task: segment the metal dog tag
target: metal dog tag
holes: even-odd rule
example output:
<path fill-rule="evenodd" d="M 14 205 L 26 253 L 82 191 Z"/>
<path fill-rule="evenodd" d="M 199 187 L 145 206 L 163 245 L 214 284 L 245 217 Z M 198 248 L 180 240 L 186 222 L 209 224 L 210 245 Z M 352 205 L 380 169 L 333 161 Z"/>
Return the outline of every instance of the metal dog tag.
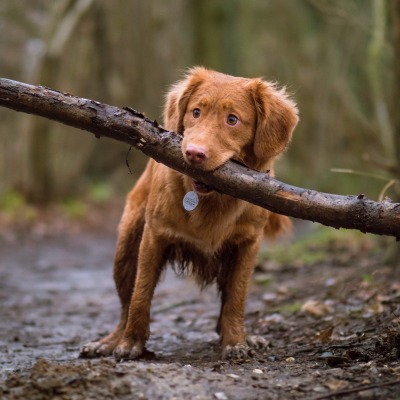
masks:
<path fill-rule="evenodd" d="M 197 206 L 199 202 L 199 198 L 197 193 L 194 191 L 190 191 L 184 196 L 183 201 L 183 208 L 188 211 L 190 211 L 194 210 Z"/>

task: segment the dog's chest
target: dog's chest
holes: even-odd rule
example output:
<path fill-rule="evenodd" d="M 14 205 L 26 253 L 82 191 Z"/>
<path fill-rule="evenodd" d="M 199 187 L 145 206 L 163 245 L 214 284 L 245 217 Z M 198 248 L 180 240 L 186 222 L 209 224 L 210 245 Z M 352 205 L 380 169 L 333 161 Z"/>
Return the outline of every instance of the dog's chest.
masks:
<path fill-rule="evenodd" d="M 217 252 L 227 241 L 231 241 L 232 237 L 237 236 L 238 223 L 238 219 L 240 215 L 240 205 L 235 209 L 218 207 L 214 204 L 204 204 L 207 199 L 203 199 L 203 204 L 199 204 L 197 208 L 189 212 L 185 211 L 182 216 L 178 221 L 173 223 L 169 232 L 170 237 L 187 243 L 195 247 L 202 252 L 207 254 Z"/>

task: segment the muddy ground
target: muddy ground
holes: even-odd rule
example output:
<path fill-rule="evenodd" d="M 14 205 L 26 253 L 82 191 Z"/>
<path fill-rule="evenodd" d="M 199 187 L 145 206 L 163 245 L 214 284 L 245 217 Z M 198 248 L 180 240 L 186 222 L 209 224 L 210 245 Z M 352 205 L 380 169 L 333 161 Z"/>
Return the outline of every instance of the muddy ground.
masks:
<path fill-rule="evenodd" d="M 279 244 L 279 253 L 270 245 L 272 255 L 262 258 L 249 294 L 246 316 L 247 329 L 266 338 L 271 346 L 253 359 L 228 362 L 220 360 L 217 336 L 214 332 L 219 309 L 217 294 L 213 287 L 201 293 L 189 279 L 179 278 L 169 271 L 157 289 L 152 308 L 152 333 L 147 347 L 157 355 L 154 359 L 119 363 L 111 358 L 84 360 L 78 358 L 79 348 L 85 343 L 108 333 L 117 321 L 119 307 L 112 279 L 112 262 L 116 237 L 115 232 L 120 208 L 116 208 L 99 224 L 99 214 L 91 221 L 71 223 L 60 217 L 58 212 L 36 216 L 28 226 L 5 219 L 0 234 L 0 399 L 26 399 L 292 399 L 400 399 L 400 284 L 390 268 L 383 266 L 383 244 L 367 236 L 359 237 L 340 231 L 333 234 L 302 224 L 301 229 L 312 233 L 305 242 L 304 233 L 285 245 Z"/>

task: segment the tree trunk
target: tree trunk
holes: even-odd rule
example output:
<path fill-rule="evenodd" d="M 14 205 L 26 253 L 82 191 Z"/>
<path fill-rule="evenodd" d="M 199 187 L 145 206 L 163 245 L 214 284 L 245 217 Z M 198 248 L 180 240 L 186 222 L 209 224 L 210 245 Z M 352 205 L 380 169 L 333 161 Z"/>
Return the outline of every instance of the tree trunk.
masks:
<path fill-rule="evenodd" d="M 393 49 L 393 89 L 392 114 L 394 150 L 396 159 L 396 172 L 397 178 L 400 178 L 400 113 L 398 109 L 400 97 L 400 0 L 391 0 L 392 32 L 391 36 Z M 389 247 L 388 261 L 391 265 L 396 268 L 396 274 L 400 275 L 400 243 L 395 243 Z M 400 190 L 396 192 L 398 196 L 396 200 L 398 200 L 400 196 Z"/>
<path fill-rule="evenodd" d="M 239 61 L 240 35 L 239 31 L 240 27 L 239 18 L 240 9 L 238 0 L 231 0 L 228 2 L 221 0 L 202 0 L 190 2 L 191 16 L 194 36 L 193 45 L 193 60 L 195 65 L 203 65 L 210 68 L 233 75 L 238 75 L 239 71 Z"/>
<path fill-rule="evenodd" d="M 393 114 L 394 136 L 394 143 L 397 165 L 397 176 L 400 177 L 400 115 L 398 105 L 399 107 L 400 95 L 400 1 L 396 0 L 391 0 L 392 30 L 393 59 L 394 83 L 393 86 L 394 90 L 393 97 Z"/>
<path fill-rule="evenodd" d="M 387 105 L 384 93 L 383 81 L 382 77 L 385 72 L 382 67 L 383 63 L 383 54 L 385 46 L 386 20 L 386 9 L 387 7 L 386 0 L 373 0 L 371 12 L 372 14 L 372 34 L 368 49 L 368 66 L 367 68 L 375 111 L 375 118 L 377 125 L 378 134 L 381 139 L 386 158 L 393 159 L 394 155 L 392 128 Z"/>
<path fill-rule="evenodd" d="M 63 51 L 77 25 L 92 6 L 93 0 L 67 0 L 54 5 L 53 15 L 48 28 L 46 43 L 46 47 L 41 58 L 39 59 L 35 78 L 33 79 L 41 84 L 49 86 L 55 86 L 58 80 L 58 75 Z M 30 142 L 29 147 L 30 175 L 28 189 L 28 197 L 31 201 L 42 204 L 49 202 L 53 198 L 54 190 L 51 162 L 51 142 L 50 128 L 48 120 L 36 119 L 26 123 Z"/>
<path fill-rule="evenodd" d="M 147 155 L 175 170 L 188 175 L 209 185 L 219 192 L 248 201 L 277 213 L 313 221 L 337 228 L 343 227 L 383 235 L 393 236 L 400 240 L 400 203 L 394 203 L 388 200 L 379 203 L 366 199 L 363 195 L 355 196 L 341 196 L 317 192 L 288 185 L 268 176 L 230 161 L 213 172 L 201 171 L 185 163 L 181 151 L 181 137 L 158 126 L 158 124 L 132 109 L 121 109 L 91 100 L 81 98 L 55 91 L 45 87 L 29 85 L 5 79 L 0 79 L 0 105 L 16 110 L 38 115 L 94 133 L 97 137 L 106 136 L 133 145 Z"/>

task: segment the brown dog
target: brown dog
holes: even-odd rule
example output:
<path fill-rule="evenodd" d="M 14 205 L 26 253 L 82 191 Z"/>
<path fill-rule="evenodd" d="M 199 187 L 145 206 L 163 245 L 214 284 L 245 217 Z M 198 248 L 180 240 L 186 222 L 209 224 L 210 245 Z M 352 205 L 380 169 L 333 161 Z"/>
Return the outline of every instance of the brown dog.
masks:
<path fill-rule="evenodd" d="M 272 237 L 291 225 L 288 219 L 246 202 L 214 192 L 206 185 L 154 161 L 150 160 L 145 171 L 129 195 L 120 224 L 114 267 L 114 277 L 122 308 L 120 321 L 113 333 L 98 341 L 87 344 L 81 351 L 82 358 L 113 355 L 119 359 L 136 359 L 143 354 L 149 334 L 150 308 L 154 290 L 166 263 L 171 262 L 182 271 L 187 270 L 203 286 L 216 282 L 221 296 L 221 308 L 217 328 L 221 341 L 223 358 L 246 356 L 251 345 L 263 345 L 262 339 L 246 340 L 243 327 L 246 292 L 253 271 L 260 242 L 264 233 Z M 214 170 L 230 159 L 238 160 L 251 168 L 272 173 L 274 161 L 288 145 L 298 120 L 296 107 L 283 90 L 278 90 L 275 85 L 260 79 L 237 78 L 198 67 L 190 70 L 186 78 L 173 86 L 167 97 L 164 119 L 166 128 L 183 135 L 182 152 L 186 162 L 208 171 Z M 194 198 L 188 200 L 190 211 L 183 209 L 182 200 L 189 191 Z"/>

